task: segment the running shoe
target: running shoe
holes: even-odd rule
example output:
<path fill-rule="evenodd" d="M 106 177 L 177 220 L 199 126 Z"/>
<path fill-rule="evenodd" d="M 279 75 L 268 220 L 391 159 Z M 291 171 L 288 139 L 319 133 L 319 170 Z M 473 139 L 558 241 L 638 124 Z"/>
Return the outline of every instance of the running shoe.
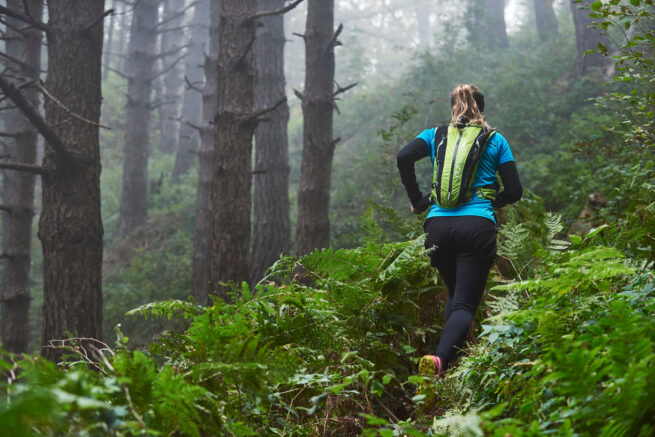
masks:
<path fill-rule="evenodd" d="M 423 410 L 426 411 L 433 407 L 436 399 L 436 394 L 433 387 L 434 379 L 441 376 L 443 373 L 443 366 L 441 358 L 433 355 L 424 355 L 419 362 L 419 374 L 425 377 L 418 387 L 417 392 L 418 395 L 425 395 L 423 406 Z"/>

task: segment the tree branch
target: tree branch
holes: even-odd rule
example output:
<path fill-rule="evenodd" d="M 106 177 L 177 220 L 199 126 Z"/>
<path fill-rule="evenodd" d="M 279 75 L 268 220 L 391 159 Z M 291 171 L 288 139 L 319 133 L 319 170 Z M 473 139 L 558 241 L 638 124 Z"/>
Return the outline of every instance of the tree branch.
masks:
<path fill-rule="evenodd" d="M 163 69 L 159 72 L 152 76 L 152 77 L 148 78 L 149 81 L 151 81 L 162 75 L 166 74 L 167 72 L 171 70 L 183 59 L 187 56 L 186 54 L 182 56 L 181 56 L 167 67 Z"/>
<path fill-rule="evenodd" d="M 172 55 L 176 54 L 182 50 L 186 48 L 191 46 L 191 44 L 187 44 L 180 46 L 164 52 L 161 52 L 153 56 L 152 58 L 156 60 L 165 58 Z"/>
<path fill-rule="evenodd" d="M 28 14 L 26 15 L 20 13 L 3 6 L 0 6 L 0 13 L 12 18 L 22 21 L 36 28 L 45 32 L 50 32 L 50 27 L 44 23 L 40 21 L 36 20 Z"/>
<path fill-rule="evenodd" d="M 4 169 L 11 170 L 21 171 L 38 174 L 45 174 L 47 170 L 43 166 L 31 164 L 10 162 L 0 162 L 0 169 Z"/>
<path fill-rule="evenodd" d="M 358 82 L 353 83 L 345 87 L 341 87 L 335 80 L 335 84 L 337 85 L 337 89 L 334 93 L 333 97 L 335 97 L 339 95 L 340 94 L 344 93 L 358 85 Z"/>
<path fill-rule="evenodd" d="M 48 91 L 43 84 L 39 83 L 38 82 L 37 86 L 40 91 L 48 98 L 54 102 L 63 110 L 69 115 L 74 118 L 78 120 L 91 125 L 109 130 L 111 130 L 111 128 L 98 123 L 92 121 L 78 115 L 74 113 Z"/>
<path fill-rule="evenodd" d="M 302 101 L 304 98 L 304 94 L 294 88 L 294 90 L 293 90 L 296 97 Z"/>
<path fill-rule="evenodd" d="M 185 74 L 184 79 L 187 85 L 187 89 L 193 90 L 202 93 L 203 91 L 203 89 L 196 86 L 192 83 L 190 81 L 186 75 Z"/>
<path fill-rule="evenodd" d="M 239 68 L 243 63 L 248 53 L 252 48 L 256 40 L 256 36 L 251 39 L 251 40 L 248 44 L 248 45 L 239 59 L 234 65 L 235 65 L 235 69 Z"/>
<path fill-rule="evenodd" d="M 252 127 L 252 128 L 256 127 L 258 123 L 262 121 L 262 116 L 271 112 L 275 111 L 278 107 L 287 102 L 287 97 L 285 96 L 275 104 L 269 107 L 253 113 L 247 116 L 242 122 Z"/>
<path fill-rule="evenodd" d="M 35 127 L 57 154 L 59 158 L 65 161 L 70 161 L 71 157 L 69 152 L 66 146 L 60 138 L 48 124 L 39 113 L 24 97 L 4 76 L 0 74 L 0 88 L 16 105 L 20 109 L 24 115 Z"/>
<path fill-rule="evenodd" d="M 110 66 L 107 66 L 108 69 L 113 72 L 126 79 L 130 79 L 130 76 Z"/>
<path fill-rule="evenodd" d="M 338 28 L 335 32 L 331 40 L 328 44 L 325 49 L 326 51 L 341 44 L 342 43 L 338 41 L 338 38 L 343 30 L 343 24 L 340 24 Z"/>
<path fill-rule="evenodd" d="M 106 11 L 99 17 L 86 27 L 83 32 L 85 33 L 88 32 L 99 23 L 103 21 L 106 16 L 110 15 L 114 15 L 115 11 L 113 8 Z"/>
<path fill-rule="evenodd" d="M 278 9 L 260 12 L 252 16 L 245 20 L 242 24 L 265 17 L 278 15 L 287 13 L 295 8 L 305 0 L 296 0 L 284 7 Z"/>
<path fill-rule="evenodd" d="M 159 27 L 176 19 L 183 16 L 186 12 L 188 10 L 191 8 L 196 6 L 199 2 L 200 1 L 196 1 L 187 5 L 187 6 L 168 17 L 157 23 L 155 27 Z"/>

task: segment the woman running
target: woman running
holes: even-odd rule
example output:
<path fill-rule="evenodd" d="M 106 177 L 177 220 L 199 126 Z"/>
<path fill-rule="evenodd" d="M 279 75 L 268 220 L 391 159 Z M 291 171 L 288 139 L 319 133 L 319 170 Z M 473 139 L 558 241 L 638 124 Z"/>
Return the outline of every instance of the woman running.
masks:
<path fill-rule="evenodd" d="M 419 363 L 419 372 L 424 375 L 440 375 L 455 361 L 457 352 L 462 348 L 483 294 L 490 269 L 495 259 L 497 226 L 494 210 L 519 200 L 522 195 L 522 188 L 509 144 L 501 134 L 491 130 L 484 119 L 484 96 L 475 85 L 458 85 L 451 93 L 451 124 L 425 130 L 397 154 L 397 166 L 411 203 L 411 213 L 419 214 L 430 208 L 423 228 L 427 234 L 426 249 L 430 249 L 431 265 L 437 268 L 448 289 L 448 296 L 444 311 L 444 326 L 436 354 L 423 356 Z M 435 176 L 432 193 L 424 196 L 417 184 L 414 167 L 415 161 L 430 156 Z M 463 178 L 459 187 L 457 178 L 466 164 L 472 184 Z M 496 173 L 500 175 L 504 189 L 497 194 Z M 470 165 L 479 159 L 477 168 Z"/>

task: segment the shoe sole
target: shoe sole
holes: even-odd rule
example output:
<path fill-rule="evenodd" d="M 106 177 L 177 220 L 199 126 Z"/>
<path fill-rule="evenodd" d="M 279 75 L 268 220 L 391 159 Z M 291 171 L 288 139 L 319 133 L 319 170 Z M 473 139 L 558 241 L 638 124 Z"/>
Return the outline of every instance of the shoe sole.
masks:
<path fill-rule="evenodd" d="M 422 408 L 425 412 L 433 407 L 436 400 L 436 394 L 434 390 L 430 390 L 430 387 L 434 381 L 434 380 L 437 375 L 437 362 L 433 357 L 428 355 L 421 358 L 419 362 L 419 375 L 426 377 L 419 385 L 416 393 L 425 395 L 424 402 Z"/>

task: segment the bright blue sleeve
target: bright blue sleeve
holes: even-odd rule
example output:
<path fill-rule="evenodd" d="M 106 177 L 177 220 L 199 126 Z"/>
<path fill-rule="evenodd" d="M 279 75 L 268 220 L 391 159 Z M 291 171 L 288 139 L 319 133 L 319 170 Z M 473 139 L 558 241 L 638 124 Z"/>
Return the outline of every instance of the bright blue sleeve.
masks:
<path fill-rule="evenodd" d="M 503 164 L 507 162 L 514 161 L 514 158 L 509 145 L 506 139 L 498 132 L 492 137 L 492 141 L 497 148 L 498 152 L 497 157 L 497 165 Z"/>
<path fill-rule="evenodd" d="M 435 132 L 435 128 L 431 128 L 425 130 L 419 134 L 419 135 L 415 138 L 424 140 L 428 146 L 430 159 L 431 158 L 432 159 L 433 154 L 433 150 L 434 144 L 433 144 Z"/>

